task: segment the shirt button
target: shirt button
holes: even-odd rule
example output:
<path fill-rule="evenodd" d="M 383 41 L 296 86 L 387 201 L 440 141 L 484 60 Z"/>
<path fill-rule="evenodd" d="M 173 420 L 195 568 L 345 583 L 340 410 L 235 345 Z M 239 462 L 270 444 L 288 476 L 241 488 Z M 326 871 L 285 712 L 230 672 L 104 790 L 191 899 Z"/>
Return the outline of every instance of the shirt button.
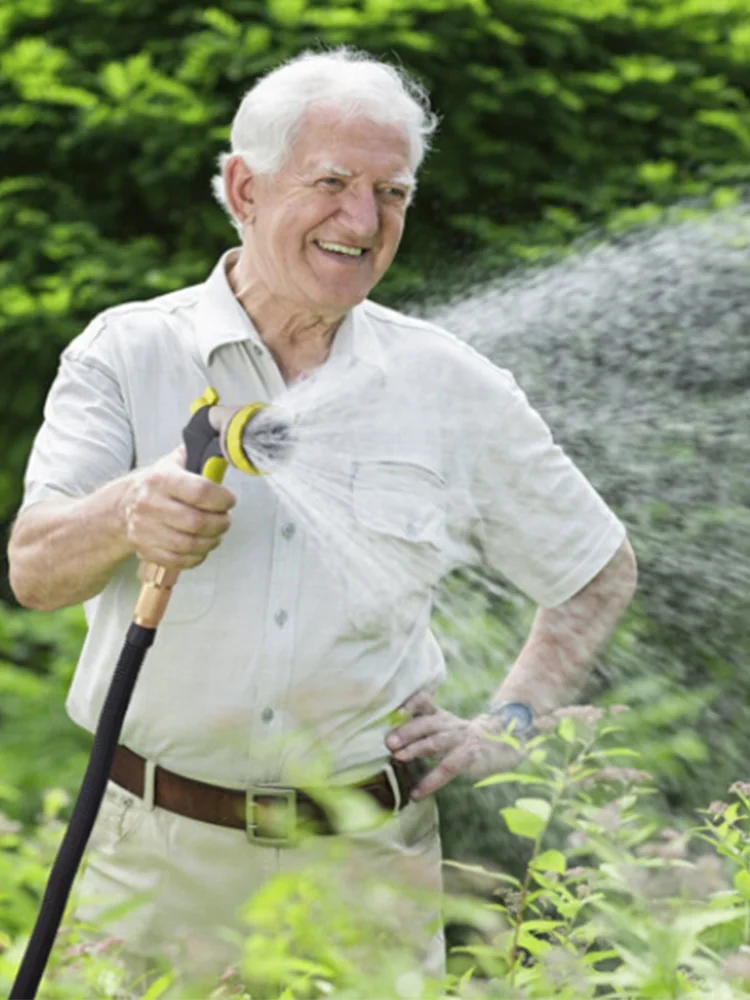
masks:
<path fill-rule="evenodd" d="M 263 349 L 260 344 L 255 344 L 254 346 L 254 350 L 256 354 L 256 355 L 261 356 L 263 353 Z"/>
<path fill-rule="evenodd" d="M 281 532 L 283 537 L 286 539 L 291 539 L 295 533 L 296 527 L 293 522 L 287 522 L 283 527 Z"/>
<path fill-rule="evenodd" d="M 269 723 L 274 717 L 274 712 L 271 707 L 267 706 L 263 710 L 261 714 L 261 718 L 264 723 Z"/>
<path fill-rule="evenodd" d="M 281 609 L 277 611 L 274 617 L 276 622 L 279 627 L 283 627 L 288 619 L 288 614 L 285 609 Z"/>

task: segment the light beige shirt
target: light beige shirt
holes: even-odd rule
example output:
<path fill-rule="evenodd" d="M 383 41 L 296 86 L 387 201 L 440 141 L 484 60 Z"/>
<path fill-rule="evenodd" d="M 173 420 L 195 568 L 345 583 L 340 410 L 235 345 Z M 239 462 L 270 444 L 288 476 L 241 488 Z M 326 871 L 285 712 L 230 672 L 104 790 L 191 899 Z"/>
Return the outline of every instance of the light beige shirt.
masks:
<path fill-rule="evenodd" d="M 433 590 L 440 577 L 458 565 L 473 564 L 506 578 L 541 605 L 554 607 L 579 591 L 610 560 L 626 534 L 622 525 L 559 447 L 511 377 L 444 330 L 366 301 L 349 313 L 337 332 L 329 365 L 344 365 L 361 384 L 349 402 L 367 428 L 347 451 L 345 440 L 349 425 L 344 380 L 340 438 L 335 445 L 340 507 L 322 515 L 324 545 L 314 538 L 302 507 L 279 498 L 270 481 L 229 470 L 224 481 L 239 497 L 229 534 L 200 567 L 182 574 L 139 677 L 121 742 L 168 768 L 199 779 L 241 787 L 249 782 L 293 780 L 300 761 L 320 760 L 336 771 L 378 765 L 388 756 L 383 743 L 393 711 L 418 689 L 436 687 L 444 676 L 444 660 L 429 626 Z M 193 400 L 211 384 L 228 405 L 281 398 L 287 389 L 274 360 L 228 286 L 226 254 L 204 284 L 105 311 L 64 352 L 27 469 L 24 507 L 57 495 L 83 496 L 133 468 L 151 463 L 177 446 Z M 89 630 L 67 702 L 71 718 L 91 731 L 95 726 L 139 590 L 136 559 L 123 563 L 102 593 L 85 605 Z M 350 530 L 363 541 L 342 554 L 334 549 Z"/>

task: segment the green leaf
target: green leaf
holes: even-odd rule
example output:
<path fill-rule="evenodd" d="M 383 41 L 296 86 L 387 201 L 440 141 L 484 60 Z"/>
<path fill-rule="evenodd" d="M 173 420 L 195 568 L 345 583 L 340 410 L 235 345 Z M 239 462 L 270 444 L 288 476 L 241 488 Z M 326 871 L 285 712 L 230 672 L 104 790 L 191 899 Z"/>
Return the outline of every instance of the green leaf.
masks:
<path fill-rule="evenodd" d="M 241 24 L 232 16 L 216 7 L 208 8 L 201 12 L 200 19 L 207 25 L 213 28 L 219 33 L 230 38 L 239 38 L 242 32 Z"/>
<path fill-rule="evenodd" d="M 70 796 L 64 789 L 56 788 L 47 791 L 44 796 L 43 805 L 43 814 L 46 819 L 52 819 L 57 818 L 64 807 L 69 803 Z"/>
<path fill-rule="evenodd" d="M 725 110 L 706 110 L 697 112 L 696 118 L 699 122 L 723 131 L 731 135 L 737 140 L 746 151 L 750 146 L 750 129 L 737 112 Z"/>
<path fill-rule="evenodd" d="M 520 880 L 513 876 L 503 872 L 499 872 L 485 868 L 480 865 L 475 865 L 450 859 L 445 859 L 443 863 L 445 867 L 450 867 L 462 871 L 478 874 L 487 879 L 509 883 L 520 888 L 521 884 Z"/>
<path fill-rule="evenodd" d="M 561 874 L 565 873 L 566 869 L 566 859 L 563 853 L 558 850 L 548 850 L 531 860 L 529 867 L 542 872 L 555 872 Z"/>
<path fill-rule="evenodd" d="M 746 870 L 740 870 L 735 874 L 733 882 L 735 888 L 746 901 L 750 902 L 750 873 Z"/>
<path fill-rule="evenodd" d="M 518 798 L 515 803 L 516 807 L 527 810 L 537 816 L 545 823 L 548 821 L 551 811 L 550 803 L 547 800 L 538 798 Z"/>
<path fill-rule="evenodd" d="M 671 161 L 643 162 L 638 168 L 637 174 L 640 179 L 650 186 L 661 186 L 668 183 L 673 180 L 676 174 L 677 168 L 675 163 Z"/>
<path fill-rule="evenodd" d="M 734 208 L 740 203 L 742 196 L 740 191 L 732 188 L 722 187 L 716 190 L 712 196 L 712 203 L 714 208 L 720 211 L 729 208 Z"/>
<path fill-rule="evenodd" d="M 523 35 L 508 25 L 504 22 L 497 19 L 492 19 L 488 23 L 486 28 L 487 32 L 504 43 L 514 46 L 519 46 L 523 44 L 524 40 Z"/>
<path fill-rule="evenodd" d="M 167 972 L 154 981 L 143 995 L 141 1000 L 158 1000 L 158 998 L 163 996 L 166 991 L 171 985 L 175 978 L 174 972 Z"/>
<path fill-rule="evenodd" d="M 509 830 L 513 834 L 535 840 L 544 829 L 545 823 L 538 815 L 525 809 L 516 807 L 508 807 L 500 811 Z"/>
<path fill-rule="evenodd" d="M 476 782 L 474 787 L 478 788 L 505 783 L 532 784 L 543 786 L 549 786 L 550 782 L 546 779 L 532 775 L 514 772 L 508 772 L 506 773 L 499 773 Z"/>
<path fill-rule="evenodd" d="M 527 929 L 525 925 L 519 930 L 518 937 L 518 945 L 532 956 L 537 957 L 542 956 L 548 952 L 553 945 L 542 938 L 538 938 Z"/>
<path fill-rule="evenodd" d="M 571 744 L 575 742 L 577 738 L 575 724 L 573 720 L 570 716 L 564 716 L 561 720 L 558 727 L 558 733 L 564 741 Z"/>
<path fill-rule="evenodd" d="M 268 11 L 273 19 L 284 26 L 291 27 L 297 25 L 300 21 L 307 6 L 307 0 L 267 0 Z"/>

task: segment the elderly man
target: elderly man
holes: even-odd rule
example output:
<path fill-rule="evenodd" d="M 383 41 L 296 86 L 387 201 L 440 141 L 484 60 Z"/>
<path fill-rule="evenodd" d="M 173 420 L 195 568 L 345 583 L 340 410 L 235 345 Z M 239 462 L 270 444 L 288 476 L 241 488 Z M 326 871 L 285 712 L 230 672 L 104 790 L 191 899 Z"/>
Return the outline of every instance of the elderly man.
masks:
<path fill-rule="evenodd" d="M 28 467 L 25 498 L 10 543 L 11 583 L 20 603 L 45 611 L 85 601 L 89 631 L 67 703 L 72 720 L 93 730 L 138 590 L 138 559 L 188 571 L 182 575 L 135 692 L 81 885 L 82 911 L 137 895 L 143 904 L 114 925 L 132 956 L 163 952 L 181 962 L 179 951 L 234 923 L 241 903 L 276 873 L 297 869 L 338 839 L 303 794 L 291 793 L 300 814 L 320 820 L 316 835 L 289 846 L 255 807 L 299 780 L 302 762 L 321 753 L 329 764 L 329 784 L 355 786 L 392 815 L 378 829 L 353 834 L 360 874 L 407 860 L 421 885 L 439 889 L 440 851 L 433 792 L 461 773 L 476 778 L 508 765 L 508 748 L 488 737 L 513 723 L 519 733 L 568 702 L 633 594 L 636 565 L 622 525 L 559 448 L 512 379 L 446 332 L 366 300 L 396 255 L 420 164 L 436 124 L 423 92 L 401 72 L 355 52 L 303 55 L 272 72 L 244 96 L 216 189 L 241 235 L 241 247 L 223 255 L 205 284 L 105 311 L 65 350 Z M 186 472 L 176 446 L 192 400 L 212 384 L 226 404 L 276 399 L 313 368 L 322 373 L 343 359 L 376 380 L 371 428 L 342 474 L 341 503 L 357 522 L 360 496 L 379 497 L 377 517 L 361 517 L 369 545 L 425 559 L 433 569 L 424 579 L 394 580 L 391 601 L 358 603 L 356 581 L 346 590 L 301 522 L 264 481 L 230 472 L 223 486 Z M 540 604 L 531 632 L 513 667 L 480 717 L 466 721 L 436 706 L 432 696 L 445 668 L 428 620 L 436 572 L 472 561 L 508 578 Z M 436 909 L 418 946 L 427 970 L 440 971 L 444 948 Z"/>

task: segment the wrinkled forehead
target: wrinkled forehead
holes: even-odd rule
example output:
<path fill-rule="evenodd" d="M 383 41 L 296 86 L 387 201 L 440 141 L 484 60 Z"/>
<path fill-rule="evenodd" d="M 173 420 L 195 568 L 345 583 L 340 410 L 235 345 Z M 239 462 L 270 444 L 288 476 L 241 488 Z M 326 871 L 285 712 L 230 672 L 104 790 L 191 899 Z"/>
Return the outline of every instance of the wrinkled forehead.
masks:
<path fill-rule="evenodd" d="M 336 177 L 349 178 L 356 176 L 356 171 L 349 168 L 331 159 L 311 157 L 310 166 L 313 171 Z M 414 185 L 414 174 L 409 168 L 395 167 L 384 179 L 398 185 L 409 186 Z"/>
<path fill-rule="evenodd" d="M 363 172 L 376 172 L 383 179 L 406 185 L 413 185 L 415 179 L 410 160 L 410 143 L 405 126 L 374 121 L 364 116 L 344 116 L 330 108 L 313 108 L 307 112 L 301 123 L 300 129 L 291 151 L 291 157 L 298 169 L 308 172 L 320 171 L 342 177 L 351 177 Z"/>

